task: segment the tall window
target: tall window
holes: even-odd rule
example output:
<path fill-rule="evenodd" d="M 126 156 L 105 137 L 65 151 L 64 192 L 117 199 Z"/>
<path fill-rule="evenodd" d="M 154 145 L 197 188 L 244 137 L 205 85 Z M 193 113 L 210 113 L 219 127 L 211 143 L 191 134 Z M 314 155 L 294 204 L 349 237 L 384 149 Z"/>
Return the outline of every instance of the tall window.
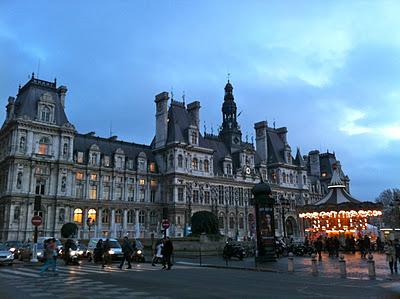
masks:
<path fill-rule="evenodd" d="M 198 203 L 199 201 L 199 191 L 197 190 L 193 190 L 193 203 Z"/>
<path fill-rule="evenodd" d="M 184 200 L 184 188 L 180 187 L 178 189 L 178 201 L 179 201 L 183 202 Z"/>
<path fill-rule="evenodd" d="M 82 198 L 83 196 L 84 185 L 81 183 L 77 183 L 76 188 L 76 197 L 78 198 Z"/>
<path fill-rule="evenodd" d="M 103 209 L 102 216 L 102 223 L 109 223 L 110 210 L 106 209 L 104 211 Z"/>
<path fill-rule="evenodd" d="M 171 153 L 169 156 L 169 167 L 172 168 L 173 168 L 174 164 L 174 157 Z"/>
<path fill-rule="evenodd" d="M 59 210 L 59 214 L 58 221 L 60 223 L 64 223 L 65 219 L 65 210 L 66 209 L 62 208 Z"/>
<path fill-rule="evenodd" d="M 129 201 L 133 201 L 134 199 L 134 190 L 132 186 L 129 190 L 128 188 L 128 199 Z"/>
<path fill-rule="evenodd" d="M 293 174 L 291 174 L 289 175 L 290 181 L 290 183 L 293 184 Z"/>
<path fill-rule="evenodd" d="M 61 192 L 65 192 L 66 190 L 66 176 L 63 176 L 61 182 Z"/>
<path fill-rule="evenodd" d="M 204 162 L 204 172 L 209 172 L 209 162 L 210 161 L 206 160 Z"/>
<path fill-rule="evenodd" d="M 239 229 L 244 229 L 244 216 L 245 215 L 241 214 L 239 216 Z"/>
<path fill-rule="evenodd" d="M 81 172 L 77 172 L 76 175 L 76 180 L 83 180 L 83 173 Z"/>
<path fill-rule="evenodd" d="M 123 161 L 122 157 L 117 157 L 116 162 L 116 167 L 119 168 L 123 168 Z"/>
<path fill-rule="evenodd" d="M 91 158 L 91 164 L 93 165 L 97 165 L 97 154 L 96 153 L 92 153 Z"/>
<path fill-rule="evenodd" d="M 227 175 L 231 175 L 232 173 L 232 168 L 231 164 L 228 163 L 226 167 L 226 171 Z"/>
<path fill-rule="evenodd" d="M 127 213 L 127 223 L 131 224 L 135 222 L 135 211 L 133 210 L 129 210 Z"/>
<path fill-rule="evenodd" d="M 183 167 L 183 156 L 182 155 L 178 155 L 178 167 L 181 168 Z"/>
<path fill-rule="evenodd" d="M 115 223 L 122 223 L 122 210 L 118 209 L 117 211 L 116 209 L 115 216 Z"/>
<path fill-rule="evenodd" d="M 204 203 L 206 204 L 210 204 L 210 193 L 209 191 L 205 191 L 204 194 Z"/>
<path fill-rule="evenodd" d="M 46 194 L 45 193 L 45 181 L 41 179 L 37 179 L 36 183 L 35 194 L 42 195 Z"/>
<path fill-rule="evenodd" d="M 197 170 L 198 170 L 198 162 L 197 158 L 193 158 L 192 163 L 192 169 Z"/>
<path fill-rule="evenodd" d="M 151 190 L 150 193 L 150 202 L 154 202 L 153 203 L 155 202 L 155 198 L 156 194 L 155 190 Z"/>
<path fill-rule="evenodd" d="M 23 135 L 20 139 L 19 147 L 19 151 L 22 152 L 26 151 L 25 150 L 25 138 Z"/>
<path fill-rule="evenodd" d="M 122 189 L 121 187 L 117 187 L 116 190 L 115 195 L 117 200 L 122 200 Z"/>
<path fill-rule="evenodd" d="M 154 162 L 150 163 L 150 164 L 149 168 L 151 173 L 154 173 L 156 170 L 156 166 Z"/>
<path fill-rule="evenodd" d="M 222 229 L 223 229 L 225 225 L 224 224 L 225 220 L 224 222 L 225 218 L 223 213 L 221 213 L 218 218 L 219 228 Z"/>
<path fill-rule="evenodd" d="M 63 156 L 67 156 L 68 154 L 68 143 L 64 143 L 63 148 Z"/>
<path fill-rule="evenodd" d="M 49 153 L 49 143 L 50 143 L 48 138 L 44 137 L 45 138 L 41 138 L 39 142 L 39 147 L 38 154 L 43 155 L 48 155 Z"/>
<path fill-rule="evenodd" d="M 152 225 L 156 225 L 157 223 L 157 213 L 155 211 L 151 211 L 150 214 L 150 224 Z"/>
<path fill-rule="evenodd" d="M 82 209 L 77 208 L 77 209 L 74 210 L 74 216 L 73 218 L 74 222 L 81 223 L 82 223 L 83 217 L 83 213 Z"/>
<path fill-rule="evenodd" d="M 230 214 L 229 221 L 229 227 L 230 229 L 234 229 L 235 224 L 234 215 L 232 214 Z"/>
<path fill-rule="evenodd" d="M 145 211 L 141 210 L 139 213 L 139 223 L 143 225 L 145 222 Z"/>
<path fill-rule="evenodd" d="M 41 120 L 46 122 L 50 122 L 50 118 L 51 112 L 50 108 L 48 106 L 44 106 L 43 108 L 42 106 L 41 116 Z"/>
<path fill-rule="evenodd" d="M 104 186 L 103 189 L 103 199 L 105 200 L 109 200 L 110 198 L 110 187 L 108 186 Z"/>
<path fill-rule="evenodd" d="M 94 199 L 93 200 L 97 199 L 97 187 L 96 185 L 92 185 L 91 187 L 90 185 L 90 190 L 89 195 L 90 199 Z"/>
<path fill-rule="evenodd" d="M 307 180 L 305 175 L 303 175 L 303 184 L 306 185 L 307 184 Z"/>
<path fill-rule="evenodd" d="M 193 144 L 197 144 L 197 132 L 192 132 L 191 139 L 191 143 Z"/>
<path fill-rule="evenodd" d="M 139 190 L 139 200 L 140 202 L 144 202 L 145 200 L 145 190 L 146 189 L 142 188 Z"/>
<path fill-rule="evenodd" d="M 14 221 L 18 221 L 20 217 L 20 206 L 19 208 L 18 206 L 14 208 L 14 217 L 13 215 Z"/>
<path fill-rule="evenodd" d="M 77 163 L 83 163 L 84 153 L 82 152 L 77 152 Z"/>
<path fill-rule="evenodd" d="M 221 185 L 219 185 L 218 190 L 219 188 L 218 193 L 218 204 L 220 205 L 224 205 L 224 187 Z"/>
<path fill-rule="evenodd" d="M 110 165 L 110 157 L 108 156 L 104 156 L 104 161 L 103 159 L 104 163 L 104 166 L 109 167 Z"/>

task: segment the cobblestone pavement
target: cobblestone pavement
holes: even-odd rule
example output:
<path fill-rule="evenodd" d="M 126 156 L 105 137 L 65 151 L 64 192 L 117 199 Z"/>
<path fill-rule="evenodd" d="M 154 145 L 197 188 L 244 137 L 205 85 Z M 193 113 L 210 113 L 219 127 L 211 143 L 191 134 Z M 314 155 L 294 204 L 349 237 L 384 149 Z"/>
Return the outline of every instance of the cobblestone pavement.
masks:
<path fill-rule="evenodd" d="M 343 254 L 346 262 L 347 277 L 351 279 L 369 279 L 368 274 L 368 259 L 361 259 L 360 255 L 358 252 L 354 254 Z M 226 262 L 220 257 L 202 256 L 201 261 L 201 265 L 207 265 L 225 267 L 250 268 L 248 269 L 256 268 L 254 258 L 247 258 L 242 261 L 235 259 L 230 260 Z M 317 262 L 319 274 L 320 276 L 331 277 L 340 277 L 339 264 L 339 258 L 329 258 L 327 254 L 322 254 L 322 261 Z M 373 253 L 375 263 L 376 275 L 377 279 L 386 280 L 393 280 L 400 281 L 400 275 L 391 275 L 384 254 Z M 276 263 L 270 263 L 257 266 L 261 269 L 280 272 L 287 272 L 288 266 L 288 257 L 279 258 Z M 307 256 L 308 257 L 294 257 L 294 267 L 296 273 L 311 273 L 311 258 Z M 200 257 L 188 258 L 182 258 L 176 257 L 176 262 L 184 264 L 200 264 Z"/>

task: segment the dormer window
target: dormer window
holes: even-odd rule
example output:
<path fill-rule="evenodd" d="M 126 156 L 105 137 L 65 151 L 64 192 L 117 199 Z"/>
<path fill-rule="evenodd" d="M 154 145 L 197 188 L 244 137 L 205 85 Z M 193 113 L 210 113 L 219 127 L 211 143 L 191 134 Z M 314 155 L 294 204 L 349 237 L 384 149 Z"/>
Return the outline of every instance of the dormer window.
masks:
<path fill-rule="evenodd" d="M 50 108 L 48 106 L 44 106 L 42 109 L 41 114 L 41 120 L 46 122 L 50 122 L 50 118 L 51 112 Z"/>
<path fill-rule="evenodd" d="M 97 153 L 92 153 L 91 156 L 91 164 L 93 165 L 97 165 Z"/>
<path fill-rule="evenodd" d="M 191 143 L 193 144 L 197 144 L 197 132 L 193 131 L 195 132 L 192 132 L 191 137 Z"/>
<path fill-rule="evenodd" d="M 110 165 L 110 157 L 108 156 L 104 156 L 104 165 L 105 167 L 109 167 Z"/>
<path fill-rule="evenodd" d="M 83 163 L 83 159 L 84 153 L 82 152 L 77 152 L 77 163 Z"/>

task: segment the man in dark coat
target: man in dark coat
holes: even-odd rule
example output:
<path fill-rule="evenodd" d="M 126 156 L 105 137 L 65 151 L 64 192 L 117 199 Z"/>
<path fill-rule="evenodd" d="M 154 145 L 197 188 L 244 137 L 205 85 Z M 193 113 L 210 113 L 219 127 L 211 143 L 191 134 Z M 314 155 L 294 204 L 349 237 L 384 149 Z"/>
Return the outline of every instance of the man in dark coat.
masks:
<path fill-rule="evenodd" d="M 128 261 L 128 265 L 127 269 L 131 269 L 131 256 L 133 252 L 133 248 L 129 241 L 127 236 L 125 236 L 123 241 L 122 248 L 123 254 L 124 256 L 122 260 L 120 266 L 119 264 L 119 269 L 123 269 L 122 268 L 126 259 L 127 263 Z"/>
<path fill-rule="evenodd" d="M 106 264 L 110 264 L 111 262 L 111 256 L 109 252 L 111 248 L 110 244 L 110 240 L 109 239 L 105 239 L 107 240 L 103 243 L 103 259 L 102 268 L 104 268 Z"/>
<path fill-rule="evenodd" d="M 173 252 L 173 245 L 171 240 L 167 237 L 164 239 L 163 254 L 163 269 L 165 269 L 167 265 L 168 266 L 167 270 L 170 270 L 172 265 L 171 261 L 171 257 Z"/>
<path fill-rule="evenodd" d="M 323 246 L 322 239 L 321 235 L 314 243 L 314 246 L 316 251 L 318 255 L 318 259 L 321 260 L 322 260 L 322 256 L 321 254 Z"/>

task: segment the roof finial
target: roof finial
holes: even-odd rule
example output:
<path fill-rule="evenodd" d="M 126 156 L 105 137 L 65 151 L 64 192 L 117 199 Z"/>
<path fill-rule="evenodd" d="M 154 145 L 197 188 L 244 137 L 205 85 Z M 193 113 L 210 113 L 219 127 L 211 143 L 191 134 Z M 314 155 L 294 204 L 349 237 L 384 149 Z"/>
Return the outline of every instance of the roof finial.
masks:
<path fill-rule="evenodd" d="M 56 86 L 57 82 L 57 78 L 54 78 L 54 83 Z"/>
<path fill-rule="evenodd" d="M 174 97 L 173 91 L 173 87 L 171 87 L 171 101 L 173 101 Z"/>
<path fill-rule="evenodd" d="M 183 91 L 182 98 L 184 106 L 185 104 L 185 91 Z"/>
<path fill-rule="evenodd" d="M 206 135 L 206 130 L 207 130 L 206 126 L 206 122 L 204 120 L 204 135 Z"/>
<path fill-rule="evenodd" d="M 246 133 L 246 143 L 248 143 L 248 133 Z"/>
<path fill-rule="evenodd" d="M 34 79 L 35 74 L 36 73 L 32 72 L 31 79 Z"/>
<path fill-rule="evenodd" d="M 227 76 L 227 80 L 229 84 L 230 82 L 230 75 L 231 75 L 228 71 Z"/>
<path fill-rule="evenodd" d="M 276 126 L 275 128 L 276 124 L 275 119 L 273 119 L 273 127 L 275 130 Z"/>
<path fill-rule="evenodd" d="M 213 124 L 211 124 L 211 133 L 213 136 L 213 132 L 214 128 L 213 130 Z"/>

